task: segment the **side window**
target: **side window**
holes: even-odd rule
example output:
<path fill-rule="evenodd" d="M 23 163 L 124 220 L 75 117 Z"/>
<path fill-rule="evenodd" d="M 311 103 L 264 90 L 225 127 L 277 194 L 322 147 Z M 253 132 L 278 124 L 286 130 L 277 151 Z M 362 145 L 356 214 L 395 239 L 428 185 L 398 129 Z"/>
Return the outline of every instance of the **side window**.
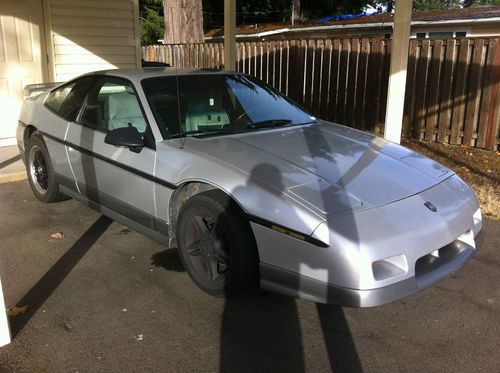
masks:
<path fill-rule="evenodd" d="M 164 138 L 169 138 L 179 135 L 180 130 L 179 125 L 180 120 L 183 124 L 185 120 L 185 109 L 187 98 L 182 96 L 179 104 L 179 97 L 177 93 L 177 83 L 175 77 L 166 77 L 159 79 L 146 79 L 141 82 L 149 104 L 161 132 Z M 179 111 L 181 116 L 179 119 Z"/>
<path fill-rule="evenodd" d="M 106 131 L 129 126 L 137 128 L 139 132 L 144 133 L 147 126 L 134 90 L 131 84 L 117 79 L 105 79 L 97 85 L 95 90 L 89 95 L 85 109 L 80 120 L 81 124 L 94 128 Z"/>
<path fill-rule="evenodd" d="M 61 87 L 51 92 L 45 101 L 45 106 L 47 107 L 56 114 L 68 121 L 74 121 L 82 104 L 94 79 L 93 77 L 86 77 Z"/>

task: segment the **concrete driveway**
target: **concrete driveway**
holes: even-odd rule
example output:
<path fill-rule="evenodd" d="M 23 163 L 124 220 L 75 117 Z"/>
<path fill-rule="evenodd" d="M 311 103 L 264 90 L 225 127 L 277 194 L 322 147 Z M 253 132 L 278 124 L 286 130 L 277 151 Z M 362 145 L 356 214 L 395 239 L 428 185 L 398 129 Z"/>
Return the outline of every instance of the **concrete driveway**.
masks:
<path fill-rule="evenodd" d="M 500 222 L 485 221 L 485 246 L 454 277 L 402 301 L 370 309 L 350 309 L 316 304 L 269 293 L 257 292 L 226 301 L 208 296 L 197 289 L 184 271 L 175 250 L 166 250 L 163 246 L 104 217 L 73 200 L 45 206 L 36 200 L 25 181 L 0 184 L 0 232 L 1 236 L 0 269 L 7 306 L 29 305 L 29 312 L 11 319 L 14 342 L 0 350 L 0 371 L 80 371 L 190 371 L 258 372 L 395 371 L 498 371 L 500 362 Z M 62 240 L 51 239 L 50 234 L 59 231 L 65 233 Z"/>

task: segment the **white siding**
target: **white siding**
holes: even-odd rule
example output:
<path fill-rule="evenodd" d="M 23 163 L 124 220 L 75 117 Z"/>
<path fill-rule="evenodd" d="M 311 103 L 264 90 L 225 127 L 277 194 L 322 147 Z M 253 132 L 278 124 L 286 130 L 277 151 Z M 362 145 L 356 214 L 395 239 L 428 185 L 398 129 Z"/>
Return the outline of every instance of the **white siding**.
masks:
<path fill-rule="evenodd" d="M 49 45 L 53 77 L 54 81 L 65 81 L 81 74 L 91 71 L 115 68 L 132 68 L 137 66 L 139 62 L 139 54 L 137 0 L 108 0 L 104 1 L 88 0 L 50 0 L 46 8 L 49 18 L 50 40 Z"/>

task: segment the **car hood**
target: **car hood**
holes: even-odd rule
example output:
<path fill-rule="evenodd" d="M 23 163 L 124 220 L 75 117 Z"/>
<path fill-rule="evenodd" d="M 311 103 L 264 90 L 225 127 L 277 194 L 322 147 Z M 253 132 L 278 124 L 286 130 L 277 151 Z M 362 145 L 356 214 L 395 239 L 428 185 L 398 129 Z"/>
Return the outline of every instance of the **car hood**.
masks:
<path fill-rule="evenodd" d="M 297 126 L 250 133 L 239 135 L 198 139 L 194 139 L 193 147 L 204 156 L 209 156 L 243 171 L 249 175 L 247 183 L 265 184 L 274 190 L 283 193 L 323 215 L 349 210 L 355 210 L 383 205 L 414 195 L 435 185 L 452 175 L 451 171 L 439 164 L 411 150 L 366 133 L 336 124 L 322 122 L 317 124 Z"/>

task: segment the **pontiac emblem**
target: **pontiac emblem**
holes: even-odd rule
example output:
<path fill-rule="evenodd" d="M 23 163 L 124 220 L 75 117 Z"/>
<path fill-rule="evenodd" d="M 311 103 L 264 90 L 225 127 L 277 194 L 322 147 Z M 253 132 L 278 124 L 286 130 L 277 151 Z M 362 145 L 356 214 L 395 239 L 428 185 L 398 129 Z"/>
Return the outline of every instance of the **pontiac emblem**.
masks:
<path fill-rule="evenodd" d="M 433 212 L 437 212 L 437 208 L 430 202 L 428 201 L 423 204 L 427 207 L 427 208 Z"/>

